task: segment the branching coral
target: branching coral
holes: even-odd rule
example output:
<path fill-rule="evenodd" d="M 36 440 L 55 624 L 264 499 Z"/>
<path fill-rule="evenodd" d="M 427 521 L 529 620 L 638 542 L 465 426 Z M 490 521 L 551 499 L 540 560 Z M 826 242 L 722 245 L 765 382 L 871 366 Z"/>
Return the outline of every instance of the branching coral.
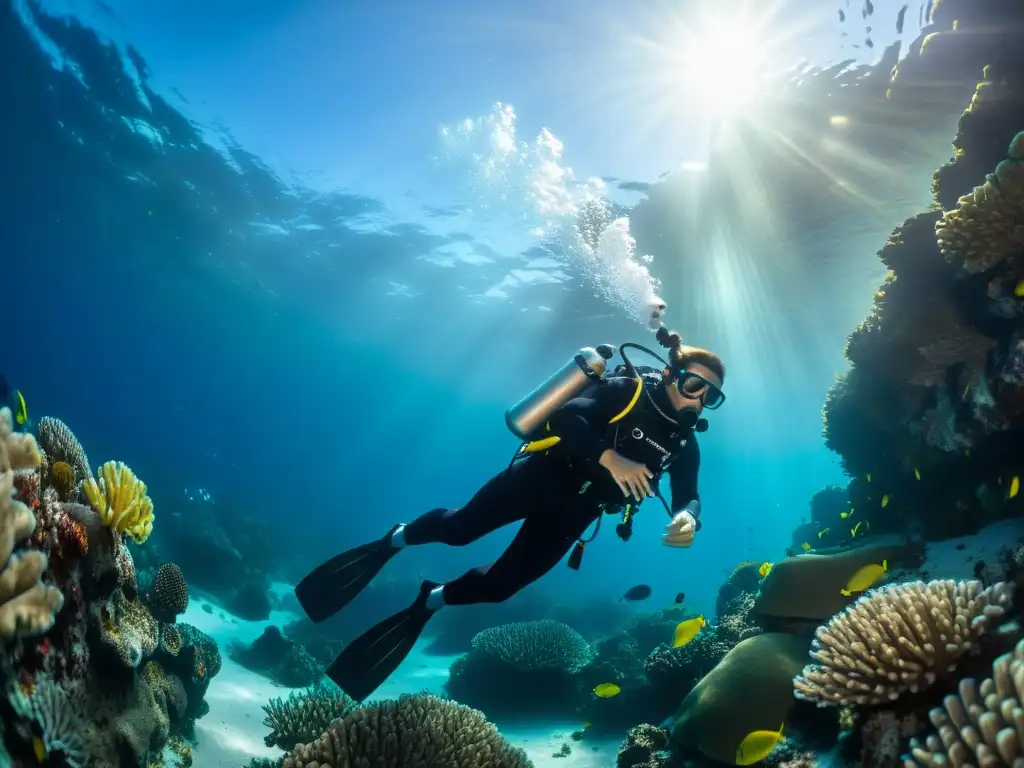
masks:
<path fill-rule="evenodd" d="M 922 742 L 916 739 L 911 741 L 911 757 L 905 760 L 905 768 L 938 768 L 942 766 L 961 768 L 977 765 L 992 768 L 1019 766 L 1024 760 L 1024 640 L 1010 653 L 999 657 L 992 665 L 992 677 L 985 679 L 979 687 L 976 680 L 967 678 L 960 681 L 957 695 L 950 695 L 944 698 L 942 707 L 931 710 L 929 717 L 938 735 L 930 735 Z"/>
<path fill-rule="evenodd" d="M 580 671 L 593 660 L 593 652 L 586 640 L 577 632 L 563 623 L 549 620 L 544 620 L 503 625 L 483 630 L 472 639 L 472 652 L 494 658 L 521 670 L 555 669 L 572 673 Z"/>
<path fill-rule="evenodd" d="M 342 692 L 323 686 L 315 686 L 308 689 L 290 694 L 287 699 L 273 698 L 263 708 L 266 714 L 263 724 L 272 730 L 264 739 L 267 746 L 277 746 L 286 750 L 295 748 L 299 744 L 312 742 L 325 732 L 330 724 L 357 708 L 358 704 Z"/>
<path fill-rule="evenodd" d="M 1020 132 L 1011 142 L 1007 156 L 986 179 L 984 183 L 960 198 L 955 209 L 944 214 L 942 220 L 936 224 L 936 234 L 944 257 L 949 261 L 961 264 L 967 273 L 985 272 L 1008 256 L 1021 252 L 1024 247 L 1024 132 Z"/>
<path fill-rule="evenodd" d="M 479 711 L 429 695 L 404 695 L 400 698 L 357 709 L 335 723 L 314 743 L 298 746 L 284 761 L 283 768 L 343 768 L 347 766 L 372 765 L 376 768 L 403 768 L 414 765 L 420 768 L 527 768 L 533 765 L 521 750 L 512 747 Z"/>
<path fill-rule="evenodd" d="M 147 494 L 146 484 L 137 479 L 129 467 L 123 463 L 110 461 L 101 466 L 99 483 L 90 476 L 83 485 L 90 503 L 106 526 L 126 534 L 137 544 L 143 544 L 148 538 L 153 528 L 153 503 Z"/>
<path fill-rule="evenodd" d="M 13 433 L 10 409 L 4 408 L 0 410 L 0 568 L 0 640 L 7 641 L 20 635 L 41 633 L 50 629 L 63 603 L 63 596 L 56 588 L 42 584 L 40 579 L 48 564 L 46 556 L 40 552 L 30 551 L 20 554 L 12 554 L 16 545 L 29 537 L 34 530 L 35 519 L 28 507 L 12 498 L 14 470 L 38 467 L 42 458 L 33 436 Z"/>
<path fill-rule="evenodd" d="M 91 476 L 91 466 L 87 456 L 81 444 L 67 425 L 59 419 L 47 416 L 41 418 L 38 427 L 39 441 L 51 464 L 58 462 L 64 462 L 73 468 L 77 481 L 82 481 Z"/>
<path fill-rule="evenodd" d="M 876 705 L 895 700 L 906 692 L 915 692 L 927 688 L 942 674 L 955 668 L 960 657 L 972 649 L 976 640 L 989 629 L 993 620 L 1001 616 L 1011 603 L 1012 586 L 1000 583 L 986 589 L 977 581 L 958 582 L 948 580 L 894 584 L 869 592 L 817 630 L 810 655 L 819 663 L 808 665 L 794 681 L 796 696 L 820 705 Z"/>

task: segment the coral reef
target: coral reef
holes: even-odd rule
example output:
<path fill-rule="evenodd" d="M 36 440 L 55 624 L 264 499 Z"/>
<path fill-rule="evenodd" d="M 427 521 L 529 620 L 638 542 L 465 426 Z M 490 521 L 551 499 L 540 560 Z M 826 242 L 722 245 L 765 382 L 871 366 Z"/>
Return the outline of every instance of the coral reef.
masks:
<path fill-rule="evenodd" d="M 796 696 L 822 705 L 872 705 L 896 700 L 906 692 L 916 692 L 933 684 L 939 676 L 955 669 L 958 658 L 972 649 L 977 638 L 989 630 L 992 621 L 1002 616 L 1012 602 L 1012 588 L 1001 583 L 985 589 L 978 581 L 962 582 L 947 581 L 897 583 L 873 590 L 817 631 L 811 653 L 817 664 L 808 665 L 794 681 Z"/>
<path fill-rule="evenodd" d="M 994 768 L 1016 766 L 1024 759 L 1024 690 L 1024 641 L 1020 641 L 1012 653 L 1000 656 L 992 665 L 992 675 L 979 685 L 973 678 L 965 678 L 959 684 L 958 693 L 944 698 L 942 707 L 931 710 L 929 717 L 937 732 L 923 740 L 911 740 L 911 757 L 905 761 L 905 768 L 979 765 Z"/>
<path fill-rule="evenodd" d="M 280 685 L 295 688 L 304 688 L 316 682 L 323 673 L 323 667 L 305 649 L 302 645 L 283 636 L 279 628 L 275 626 L 270 626 L 248 647 L 236 643 L 227 649 L 231 658 L 246 668 L 264 675 Z"/>
<path fill-rule="evenodd" d="M 578 705 L 582 688 L 580 674 L 593 660 L 593 652 L 584 638 L 567 625 L 551 620 L 544 620 L 503 625 L 484 630 L 473 639 L 471 653 L 453 662 L 445 691 L 455 699 L 479 708 L 489 715 L 540 711 L 568 714 L 573 713 Z"/>
<path fill-rule="evenodd" d="M 324 685 L 318 685 L 289 695 L 287 699 L 273 698 L 263 708 L 267 715 L 263 724 L 272 730 L 264 739 L 267 746 L 276 746 L 286 750 L 294 749 L 296 745 L 312 742 L 325 732 L 332 722 L 344 717 L 359 706 L 359 705 L 342 692 Z"/>
<path fill-rule="evenodd" d="M 33 589 L 49 601 L 49 607 L 24 625 L 16 636 L 7 638 L 7 653 L 0 676 L 8 685 L 8 695 L 2 700 L 4 746 L 16 764 L 45 764 L 75 766 L 161 766 L 165 751 L 187 757 L 195 720 L 206 712 L 204 697 L 209 681 L 221 668 L 216 643 L 187 625 L 175 625 L 173 614 L 160 623 L 140 598 L 134 563 L 115 518 L 140 497 L 135 491 L 126 502 L 113 484 L 104 482 L 105 522 L 96 510 L 71 501 L 80 495 L 56 484 L 66 481 L 63 470 L 51 471 L 63 461 L 76 470 L 85 463 L 84 452 L 65 423 L 45 418 L 45 446 L 61 459 L 44 462 L 38 454 L 14 485 L 21 498 L 9 500 L 18 522 L 17 538 L 28 549 L 11 557 L 38 564 Z M 149 526 L 128 525 L 141 537 L 148 535 Z M 30 436 L 15 436 L 22 446 L 35 444 Z M 35 528 L 26 502 L 36 510 Z M 137 491 L 140 486 L 127 483 L 122 486 Z M 0 476 L 11 482 L 10 471 Z"/>
<path fill-rule="evenodd" d="M 284 768 L 340 768 L 351 765 L 372 765 L 378 768 L 402 768 L 413 765 L 423 768 L 526 768 L 532 765 L 523 752 L 510 746 L 492 724 L 486 721 L 479 711 L 429 695 L 404 695 L 397 699 L 359 708 L 333 724 L 313 743 L 298 746 L 283 762 Z"/>
<path fill-rule="evenodd" d="M 24 470 L 32 470 L 39 466 L 41 458 L 35 439 L 29 435 L 14 434 L 10 409 L 4 408 L 0 410 L 0 570 L 0 642 L 6 643 L 22 635 L 37 635 L 48 631 L 53 625 L 57 613 L 62 608 L 64 599 L 59 590 L 42 583 L 40 579 L 48 564 L 47 556 L 37 551 L 14 552 L 15 546 L 25 541 L 33 532 L 36 520 L 29 508 L 13 496 L 14 472 Z"/>
<path fill-rule="evenodd" d="M 669 768 L 671 757 L 668 749 L 670 735 L 667 730 L 648 724 L 642 724 L 629 729 L 625 740 L 617 753 L 616 764 L 617 768 Z"/>

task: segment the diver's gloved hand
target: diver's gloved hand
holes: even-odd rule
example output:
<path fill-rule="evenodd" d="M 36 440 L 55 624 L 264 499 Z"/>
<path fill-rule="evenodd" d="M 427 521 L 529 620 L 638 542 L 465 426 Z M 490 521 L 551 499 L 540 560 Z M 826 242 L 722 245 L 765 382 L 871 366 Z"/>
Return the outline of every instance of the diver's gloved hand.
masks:
<path fill-rule="evenodd" d="M 671 522 L 666 525 L 666 532 L 662 538 L 662 542 L 667 546 L 687 548 L 692 545 L 697 527 L 696 520 L 690 512 L 684 509 L 676 514 Z"/>
<path fill-rule="evenodd" d="M 599 464 L 607 469 L 625 496 L 641 501 L 646 497 L 653 497 L 650 481 L 653 477 L 653 473 L 643 464 L 629 459 L 619 454 L 614 449 L 605 449 L 599 459 Z"/>

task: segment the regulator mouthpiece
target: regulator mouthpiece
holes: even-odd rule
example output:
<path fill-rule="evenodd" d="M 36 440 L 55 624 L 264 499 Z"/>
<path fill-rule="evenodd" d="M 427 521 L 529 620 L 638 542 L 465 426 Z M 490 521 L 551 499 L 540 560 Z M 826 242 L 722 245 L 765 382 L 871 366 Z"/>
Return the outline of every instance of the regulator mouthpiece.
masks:
<path fill-rule="evenodd" d="M 676 412 L 675 418 L 678 424 L 685 429 L 693 429 L 697 427 L 700 421 L 704 421 L 699 417 L 699 412 L 696 407 L 688 405 Z"/>

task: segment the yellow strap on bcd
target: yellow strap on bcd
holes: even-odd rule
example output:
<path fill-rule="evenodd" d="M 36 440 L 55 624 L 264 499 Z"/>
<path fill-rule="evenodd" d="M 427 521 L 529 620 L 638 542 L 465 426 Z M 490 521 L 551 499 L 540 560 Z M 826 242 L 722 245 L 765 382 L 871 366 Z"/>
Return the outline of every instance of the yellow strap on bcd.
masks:
<path fill-rule="evenodd" d="M 559 442 L 561 438 L 558 436 L 549 436 L 525 443 L 520 450 L 520 454 L 532 454 L 548 450 Z M 609 424 L 618 422 L 630 413 L 638 401 L 643 389 L 643 378 L 638 376 L 636 389 L 629 402 L 622 411 L 609 420 Z M 545 430 L 550 432 L 550 424 L 546 424 Z"/>

